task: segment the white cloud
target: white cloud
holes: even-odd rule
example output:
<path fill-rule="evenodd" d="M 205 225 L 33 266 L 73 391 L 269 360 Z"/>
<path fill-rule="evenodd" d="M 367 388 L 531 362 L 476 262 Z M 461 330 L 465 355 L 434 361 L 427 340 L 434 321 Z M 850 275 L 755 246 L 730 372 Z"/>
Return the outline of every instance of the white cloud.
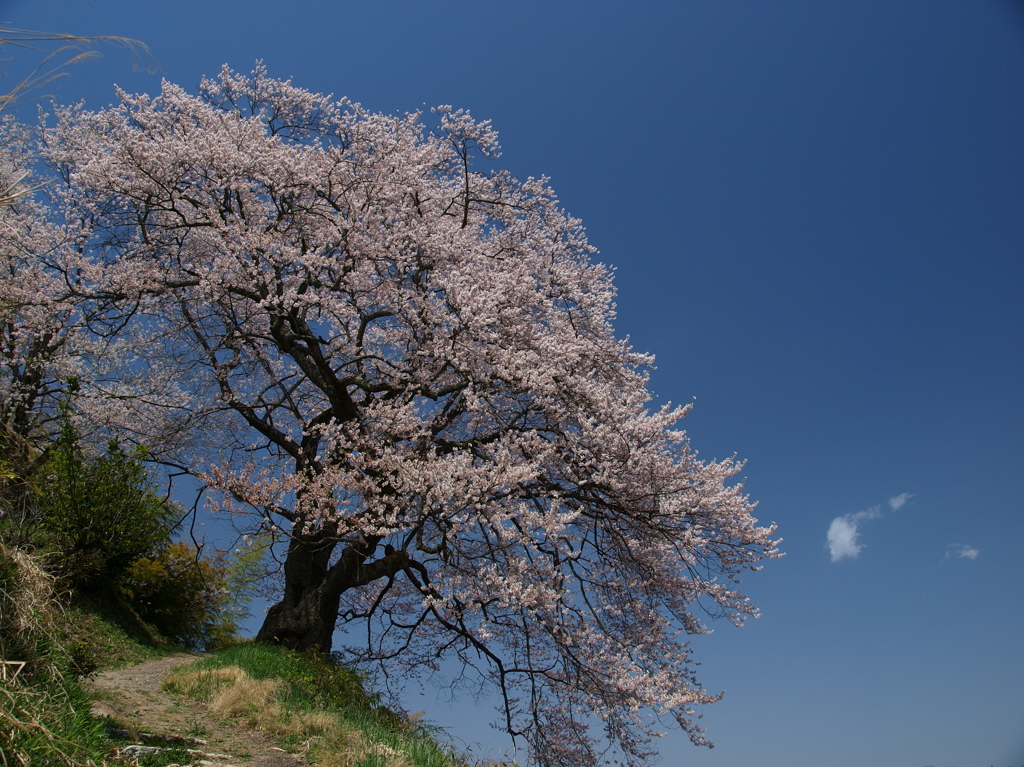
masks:
<path fill-rule="evenodd" d="M 845 558 L 856 558 L 863 547 L 857 542 L 859 533 L 858 526 L 860 522 L 878 517 L 881 513 L 879 506 L 867 510 L 848 514 L 832 520 L 827 535 L 827 542 L 831 555 L 831 562 L 837 562 Z"/>
<path fill-rule="evenodd" d="M 914 494 L 908 493 L 902 493 L 894 497 L 890 498 L 888 502 L 890 507 L 894 511 L 898 511 L 903 507 L 910 498 L 914 497 Z"/>
<path fill-rule="evenodd" d="M 970 546 L 962 544 L 952 544 L 946 552 L 946 560 L 954 558 L 975 560 L 979 555 L 980 551 Z"/>

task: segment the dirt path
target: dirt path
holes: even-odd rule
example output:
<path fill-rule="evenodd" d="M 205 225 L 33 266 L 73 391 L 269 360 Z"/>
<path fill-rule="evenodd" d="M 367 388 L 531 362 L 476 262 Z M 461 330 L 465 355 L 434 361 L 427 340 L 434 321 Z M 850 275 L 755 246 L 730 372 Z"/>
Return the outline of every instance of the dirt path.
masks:
<path fill-rule="evenodd" d="M 297 767 L 308 764 L 303 758 L 283 752 L 266 733 L 214 716 L 203 703 L 167 693 L 161 689 L 161 682 L 174 667 L 200 659 L 198 655 L 179 653 L 128 667 L 99 673 L 86 682 L 86 687 L 96 696 L 93 711 L 96 716 L 108 716 L 125 725 L 133 735 L 144 733 L 205 741 L 205 743 L 186 746 L 204 753 L 196 756 L 195 763 L 210 767 Z"/>

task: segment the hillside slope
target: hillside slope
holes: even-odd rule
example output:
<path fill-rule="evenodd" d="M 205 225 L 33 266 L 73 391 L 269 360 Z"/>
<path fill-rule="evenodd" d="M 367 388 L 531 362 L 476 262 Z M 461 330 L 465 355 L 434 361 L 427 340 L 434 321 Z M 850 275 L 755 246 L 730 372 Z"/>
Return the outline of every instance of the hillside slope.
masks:
<path fill-rule="evenodd" d="M 265 732 L 214 714 L 208 704 L 164 691 L 161 685 L 171 670 L 187 663 L 193 663 L 201 657 L 195 654 L 177 653 L 130 666 L 101 672 L 88 679 L 84 685 L 95 699 L 93 714 L 106 717 L 127 729 L 128 739 L 140 743 L 170 743 L 179 738 L 186 738 L 193 742 L 179 741 L 193 752 L 194 761 L 201 759 L 209 764 L 227 767 L 297 767 L 308 763 L 300 756 L 286 753 L 274 738 Z M 165 736 L 166 739 L 146 737 L 148 735 Z"/>

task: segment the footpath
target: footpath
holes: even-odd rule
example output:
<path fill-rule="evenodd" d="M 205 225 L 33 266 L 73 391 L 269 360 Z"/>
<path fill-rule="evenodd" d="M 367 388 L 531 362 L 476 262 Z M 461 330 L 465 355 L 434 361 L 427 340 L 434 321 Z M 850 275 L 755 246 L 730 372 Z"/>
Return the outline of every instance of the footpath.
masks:
<path fill-rule="evenodd" d="M 203 702 L 188 699 L 161 690 L 161 683 L 171 670 L 180 665 L 198 660 L 201 655 L 179 653 L 123 668 L 96 673 L 84 685 L 94 696 L 93 715 L 109 717 L 123 726 L 125 731 L 118 734 L 136 744 L 125 747 L 124 752 L 128 756 L 150 753 L 155 749 L 174 747 L 187 749 L 192 762 L 182 762 L 181 767 L 191 764 L 206 767 L 302 767 L 308 764 L 301 756 L 286 753 L 268 733 L 214 715 Z"/>

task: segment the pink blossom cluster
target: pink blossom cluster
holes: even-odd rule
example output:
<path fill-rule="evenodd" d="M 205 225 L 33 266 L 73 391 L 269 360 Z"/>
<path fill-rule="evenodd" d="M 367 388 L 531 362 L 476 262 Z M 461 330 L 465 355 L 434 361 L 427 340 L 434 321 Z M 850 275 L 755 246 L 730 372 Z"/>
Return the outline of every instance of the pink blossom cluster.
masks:
<path fill-rule="evenodd" d="M 194 96 L 167 82 L 158 97 L 120 94 L 121 103 L 106 110 L 60 109 L 40 149 L 58 176 L 47 189 L 62 226 L 50 227 L 45 209 L 3 210 L 7 268 L 0 306 L 19 306 L 22 339 L 60 338 L 64 349 L 48 354 L 46 376 L 82 378 L 95 420 L 147 444 L 154 454 L 198 477 L 255 531 L 271 530 L 282 539 L 282 599 L 270 612 L 260 638 L 327 649 L 339 618 L 354 653 L 410 675 L 457 657 L 497 685 L 503 700 L 502 725 L 527 741 L 537 764 L 593 765 L 609 741 L 632 764 L 644 764 L 662 717 L 671 717 L 698 743 L 706 743 L 694 707 L 719 699 L 698 683 L 685 635 L 704 632 L 701 611 L 739 623 L 757 611 L 738 589 L 738 575 L 777 554 L 773 527 L 759 526 L 739 483 L 737 461 L 699 461 L 678 424 L 689 408 L 651 406 L 647 372 L 653 360 L 615 337 L 612 276 L 543 179 L 518 180 L 490 167 L 499 150 L 492 127 L 448 106 L 427 114 L 383 115 L 273 79 L 260 66 L 248 76 L 225 70 Z M 31 354 L 4 350 L 11 361 Z"/>

